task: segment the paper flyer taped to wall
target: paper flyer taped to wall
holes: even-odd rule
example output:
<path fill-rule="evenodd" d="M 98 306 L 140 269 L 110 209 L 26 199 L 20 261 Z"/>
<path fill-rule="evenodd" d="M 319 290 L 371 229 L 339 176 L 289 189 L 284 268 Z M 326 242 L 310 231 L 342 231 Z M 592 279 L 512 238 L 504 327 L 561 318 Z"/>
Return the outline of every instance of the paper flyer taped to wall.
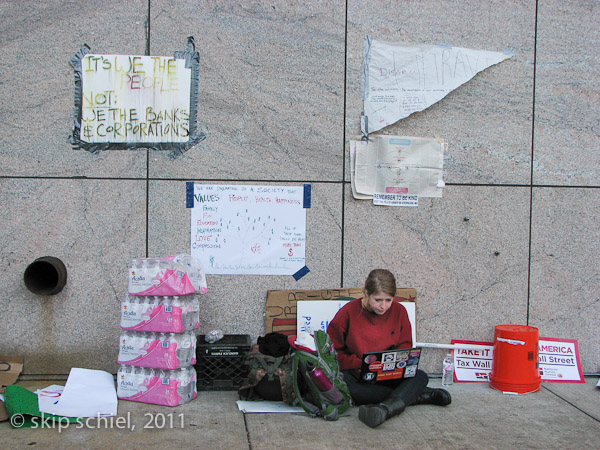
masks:
<path fill-rule="evenodd" d="M 292 275 L 297 279 L 308 272 L 305 255 L 306 241 L 306 211 L 310 206 L 311 192 L 310 185 L 297 186 L 217 185 L 206 185 L 192 183 L 190 201 L 187 206 L 191 208 L 191 255 L 201 262 L 207 274 Z"/>
<path fill-rule="evenodd" d="M 362 82 L 363 114 L 361 118 L 361 132 L 366 136 L 432 105 L 485 69 L 512 57 L 512 51 L 497 52 L 454 47 L 448 44 L 428 45 L 416 45 L 375 40 L 366 35 L 364 43 L 364 51 L 362 67 Z"/>
<path fill-rule="evenodd" d="M 379 135 L 375 135 L 364 141 L 350 141 L 351 183 L 354 197 L 358 199 L 370 199 L 379 194 L 395 194 L 407 196 L 428 197 L 442 197 L 444 184 L 443 179 L 443 154 L 447 145 L 443 139 L 416 137 Z"/>

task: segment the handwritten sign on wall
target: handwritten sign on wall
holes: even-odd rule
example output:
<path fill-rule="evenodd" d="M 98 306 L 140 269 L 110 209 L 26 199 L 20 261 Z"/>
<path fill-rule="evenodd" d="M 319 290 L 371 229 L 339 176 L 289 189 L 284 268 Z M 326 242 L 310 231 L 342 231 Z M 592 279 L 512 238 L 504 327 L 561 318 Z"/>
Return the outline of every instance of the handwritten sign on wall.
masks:
<path fill-rule="evenodd" d="M 270 275 L 293 275 L 305 268 L 306 210 L 310 205 L 307 201 L 307 191 L 310 192 L 310 185 L 300 186 L 209 185 L 188 183 L 188 206 L 192 207 L 191 220 L 191 255 L 199 259 L 203 264 L 207 274 L 247 274 Z M 193 197 L 189 195 L 193 185 Z"/>
<path fill-rule="evenodd" d="M 364 53 L 362 73 L 363 115 L 361 119 L 361 129 L 364 137 L 416 112 L 424 110 L 440 100 L 453 90 L 470 80 L 478 73 L 513 56 L 513 51 L 497 52 L 462 48 L 442 43 L 436 45 L 412 44 L 376 40 L 367 35 L 364 41 Z"/>
<path fill-rule="evenodd" d="M 189 39 L 186 52 L 176 52 L 174 56 L 140 56 L 95 54 L 89 52 L 89 47 L 84 47 L 71 61 L 76 77 L 75 110 L 76 115 L 71 142 L 74 148 L 84 148 L 94 152 L 103 149 L 134 148 L 172 148 L 184 151 L 204 138 L 203 134 L 196 133 L 197 66 L 198 53 L 194 51 L 193 37 Z"/>

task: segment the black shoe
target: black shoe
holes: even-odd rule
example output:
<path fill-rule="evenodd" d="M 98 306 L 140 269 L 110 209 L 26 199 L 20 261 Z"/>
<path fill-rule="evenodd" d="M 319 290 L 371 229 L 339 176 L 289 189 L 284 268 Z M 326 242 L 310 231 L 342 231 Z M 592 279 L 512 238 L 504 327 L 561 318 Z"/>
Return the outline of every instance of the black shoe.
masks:
<path fill-rule="evenodd" d="M 360 420 L 371 428 L 375 428 L 385 421 L 388 417 L 388 410 L 383 406 L 379 404 L 375 405 L 364 405 L 360 406 L 359 411 L 359 420 Z"/>
<path fill-rule="evenodd" d="M 449 392 L 443 389 L 426 387 L 424 391 L 418 397 L 414 404 L 429 404 L 441 406 L 446 406 L 450 404 L 452 400 Z"/>
<path fill-rule="evenodd" d="M 359 407 L 359 419 L 370 427 L 375 428 L 391 417 L 401 414 L 405 408 L 405 404 L 401 399 L 395 398 L 390 398 L 379 404 L 373 405 L 364 405 Z"/>

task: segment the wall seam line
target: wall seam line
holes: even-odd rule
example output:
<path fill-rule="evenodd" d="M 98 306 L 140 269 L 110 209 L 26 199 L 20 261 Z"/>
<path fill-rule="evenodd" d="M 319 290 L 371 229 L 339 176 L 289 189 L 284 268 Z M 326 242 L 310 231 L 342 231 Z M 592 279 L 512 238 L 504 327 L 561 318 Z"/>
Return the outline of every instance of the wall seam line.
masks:
<path fill-rule="evenodd" d="M 150 150 L 146 148 L 146 221 L 145 252 L 145 257 L 148 258 L 149 256 L 149 207 L 150 199 L 149 201 L 150 185 L 150 155 L 149 157 Z M 150 28 L 151 24 L 150 22 L 151 16 L 150 14 L 151 0 L 147 0 L 147 7 L 146 30 L 146 47 L 145 52 L 146 56 L 150 56 Z"/>
<path fill-rule="evenodd" d="M 343 130 L 342 153 L 342 166 L 341 199 L 341 237 L 340 260 L 340 288 L 344 288 L 344 259 L 345 229 L 345 210 L 346 168 L 346 128 L 347 106 L 347 75 L 348 29 L 348 1 L 346 0 L 345 5 L 344 38 L 344 75 L 343 86 L 344 90 L 343 101 L 343 119 L 342 124 Z"/>
<path fill-rule="evenodd" d="M 526 320 L 526 325 L 530 324 L 531 293 L 532 239 L 533 211 L 534 168 L 535 129 L 536 93 L 537 52 L 538 22 L 538 0 L 536 0 L 535 11 L 534 34 L 533 72 L 532 99 L 532 116 L 531 133 L 530 172 L 529 220 L 528 253 L 527 286 L 527 297 Z"/>

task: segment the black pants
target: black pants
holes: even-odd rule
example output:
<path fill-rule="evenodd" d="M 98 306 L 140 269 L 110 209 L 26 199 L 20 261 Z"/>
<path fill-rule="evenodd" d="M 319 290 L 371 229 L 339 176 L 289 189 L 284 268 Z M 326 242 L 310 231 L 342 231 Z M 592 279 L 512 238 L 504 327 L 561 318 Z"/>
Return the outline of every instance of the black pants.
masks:
<path fill-rule="evenodd" d="M 428 377 L 426 373 L 418 369 L 415 377 L 396 380 L 383 381 L 372 384 L 359 382 L 351 371 L 343 371 L 344 379 L 350 391 L 352 397 L 356 405 L 379 403 L 391 397 L 402 399 L 407 407 L 412 405 L 424 390 L 428 383 Z"/>

